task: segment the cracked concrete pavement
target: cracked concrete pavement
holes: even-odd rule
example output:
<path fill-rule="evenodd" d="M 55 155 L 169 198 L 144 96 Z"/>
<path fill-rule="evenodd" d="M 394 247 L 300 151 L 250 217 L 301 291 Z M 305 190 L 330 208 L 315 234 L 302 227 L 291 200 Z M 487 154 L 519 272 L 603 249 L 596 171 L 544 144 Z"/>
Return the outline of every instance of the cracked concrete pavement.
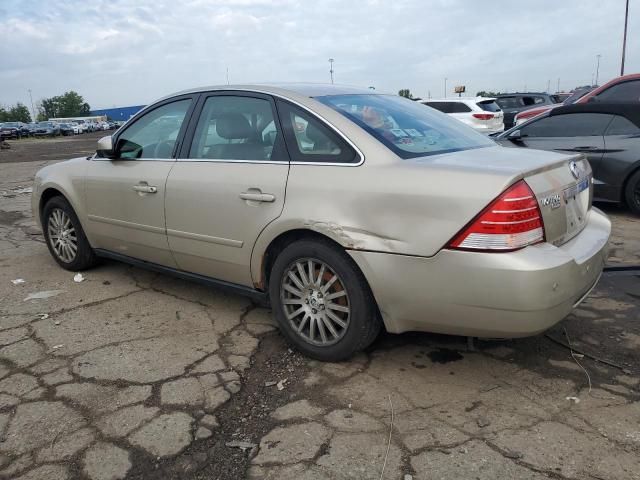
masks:
<path fill-rule="evenodd" d="M 640 479 L 640 278 L 632 275 L 606 275 L 591 297 L 567 319 L 542 336 L 508 341 L 477 341 L 470 351 L 464 338 L 422 334 L 384 335 L 366 352 L 340 364 L 314 362 L 290 350 L 276 331 L 269 312 L 246 299 L 109 261 L 83 275 L 87 278 L 78 284 L 51 259 L 29 211 L 29 193 L 21 193 L 54 147 L 45 140 L 32 143 L 42 161 L 0 163 L 0 448 L 0 478 L 51 479 L 191 478 L 196 479 L 497 479 Z M 640 221 L 617 207 L 608 207 L 614 222 L 612 265 L 640 265 Z M 26 299 L 39 292 L 50 292 L 47 298 Z M 73 151 L 87 147 L 71 143 Z"/>

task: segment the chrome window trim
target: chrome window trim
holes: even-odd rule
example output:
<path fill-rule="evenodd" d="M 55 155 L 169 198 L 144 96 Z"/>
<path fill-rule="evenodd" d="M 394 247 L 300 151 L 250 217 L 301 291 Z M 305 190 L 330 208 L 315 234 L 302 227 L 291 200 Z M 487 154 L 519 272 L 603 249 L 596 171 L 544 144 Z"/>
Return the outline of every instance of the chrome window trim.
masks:
<path fill-rule="evenodd" d="M 361 150 L 345 135 L 336 127 L 332 123 L 316 112 L 294 100 L 276 93 L 254 89 L 241 89 L 231 87 L 227 89 L 214 90 L 199 92 L 205 94 L 212 92 L 241 92 L 258 93 L 280 99 L 291 103 L 304 110 L 321 121 L 329 128 L 342 138 L 345 142 L 355 150 L 356 154 L 360 157 L 360 161 L 356 163 L 328 162 L 289 162 L 265 160 L 242 160 L 220 159 L 202 159 L 180 158 L 174 159 L 179 162 L 206 162 L 229 163 L 270 163 L 279 164 L 302 165 L 330 166 L 353 167 L 360 167 L 365 161 L 365 157 Z"/>

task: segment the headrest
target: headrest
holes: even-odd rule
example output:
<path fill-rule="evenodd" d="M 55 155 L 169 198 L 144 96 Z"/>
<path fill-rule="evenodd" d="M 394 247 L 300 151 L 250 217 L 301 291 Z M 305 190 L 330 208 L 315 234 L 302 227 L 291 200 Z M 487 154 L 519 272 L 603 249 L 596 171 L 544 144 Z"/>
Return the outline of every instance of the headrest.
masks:
<path fill-rule="evenodd" d="M 225 113 L 216 118 L 216 131 L 219 136 L 226 139 L 246 139 L 251 137 L 254 133 L 246 117 L 239 113 Z"/>

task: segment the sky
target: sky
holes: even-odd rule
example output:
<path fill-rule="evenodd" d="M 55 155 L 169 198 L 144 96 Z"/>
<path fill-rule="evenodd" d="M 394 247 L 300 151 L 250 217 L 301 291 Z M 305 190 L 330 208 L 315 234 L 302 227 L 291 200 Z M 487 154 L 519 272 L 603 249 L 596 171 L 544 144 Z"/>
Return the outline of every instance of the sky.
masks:
<path fill-rule="evenodd" d="M 619 75 L 625 0 L 535 0 L 521 3 L 510 0 L 47 0 L 0 0 L 0 104 L 11 105 L 21 101 L 30 108 L 29 89 L 35 102 L 71 90 L 78 91 L 93 108 L 147 104 L 165 95 L 191 87 L 222 84 L 229 83 L 290 82 L 330 82 L 329 58 L 334 58 L 334 82 L 396 93 L 400 88 L 409 88 L 414 96 L 443 97 L 445 77 L 449 96 L 455 85 L 464 85 L 471 96 L 481 90 L 504 91 L 546 91 L 548 83 L 555 92 L 559 77 L 561 91 L 591 83 L 596 70 L 596 55 L 600 55 L 599 84 Z M 630 0 L 626 73 L 640 72 L 640 0 Z"/>

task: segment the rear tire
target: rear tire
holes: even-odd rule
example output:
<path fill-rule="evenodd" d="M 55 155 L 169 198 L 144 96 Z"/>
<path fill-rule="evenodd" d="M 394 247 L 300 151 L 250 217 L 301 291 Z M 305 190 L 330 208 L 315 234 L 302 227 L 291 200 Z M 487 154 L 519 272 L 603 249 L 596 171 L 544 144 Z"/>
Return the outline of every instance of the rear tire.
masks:
<path fill-rule="evenodd" d="M 42 214 L 42 227 L 47 246 L 54 259 L 62 268 L 72 271 L 79 271 L 88 269 L 96 265 L 98 260 L 84 233 L 81 225 L 72 207 L 64 197 L 58 196 L 52 198 L 45 204 Z"/>
<path fill-rule="evenodd" d="M 353 260 L 343 251 L 328 242 L 317 240 L 300 240 L 286 247 L 277 257 L 272 268 L 269 283 L 269 295 L 274 314 L 287 341 L 306 356 L 323 361 L 338 361 L 347 359 L 371 344 L 380 332 L 381 322 L 375 301 L 366 280 Z"/>
<path fill-rule="evenodd" d="M 640 170 L 638 170 L 630 177 L 627 183 L 625 190 L 625 200 L 627 205 L 632 212 L 637 215 L 640 215 Z"/>

